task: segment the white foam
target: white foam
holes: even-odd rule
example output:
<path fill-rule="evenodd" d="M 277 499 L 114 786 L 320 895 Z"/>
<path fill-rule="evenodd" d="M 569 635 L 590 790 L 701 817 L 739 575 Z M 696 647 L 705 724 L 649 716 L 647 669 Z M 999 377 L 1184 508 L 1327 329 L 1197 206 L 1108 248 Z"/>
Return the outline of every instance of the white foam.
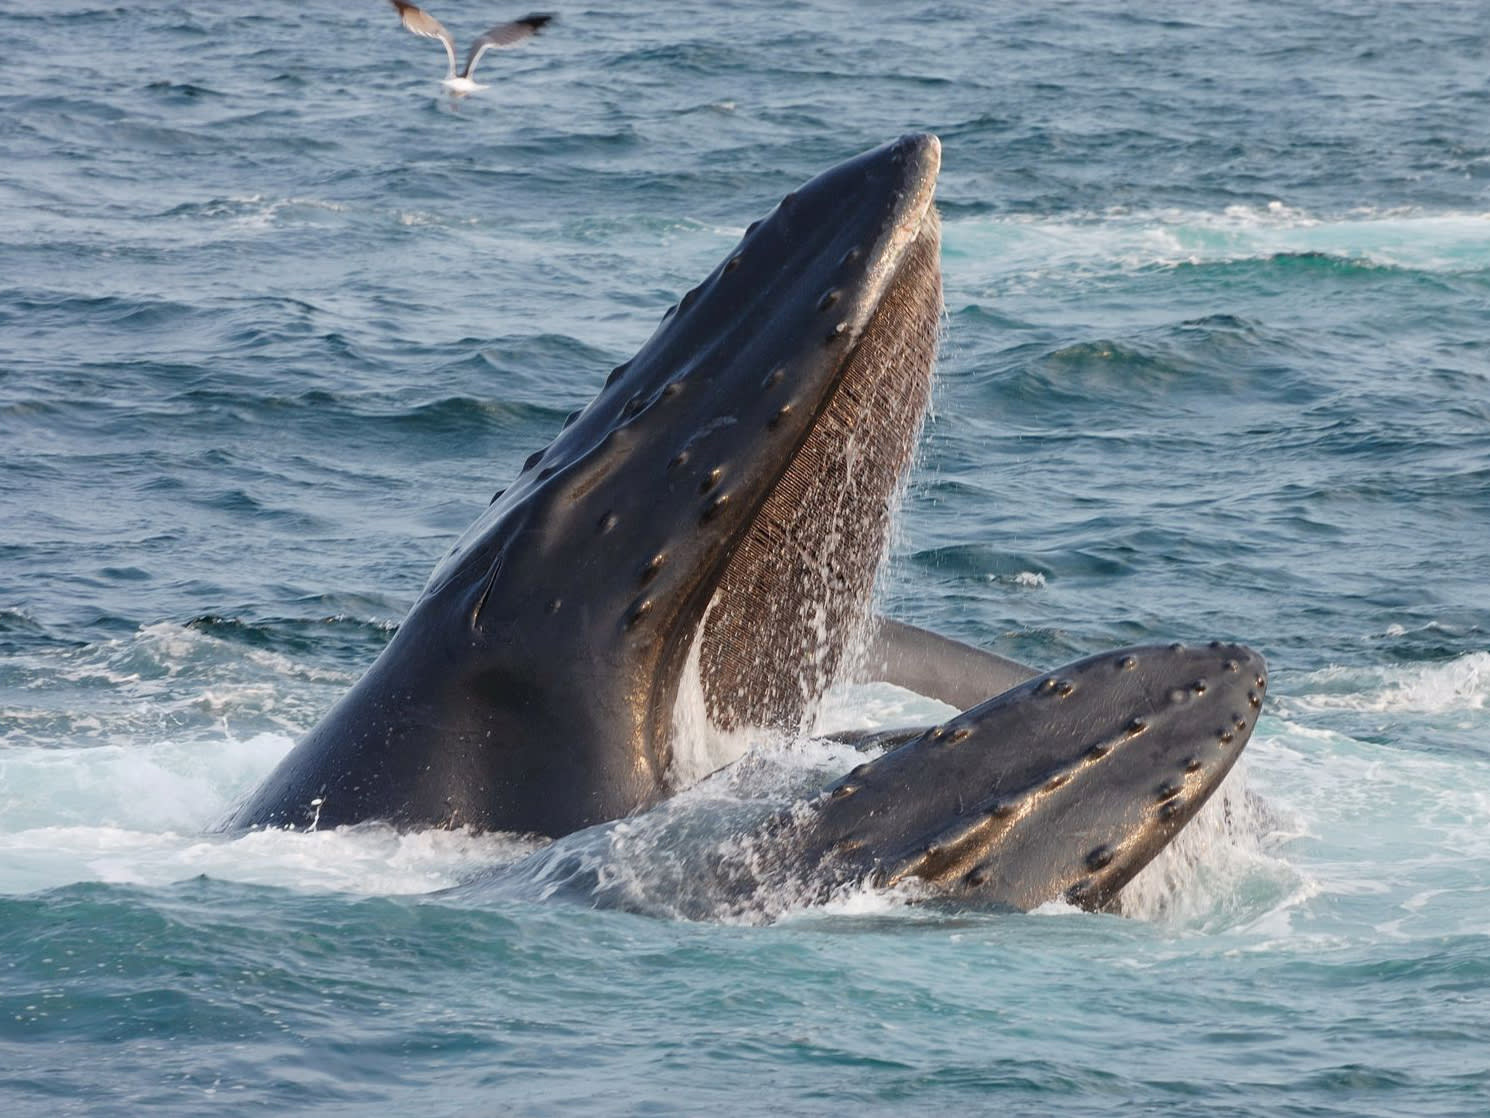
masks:
<path fill-rule="evenodd" d="M 1039 905 L 1030 911 L 1030 915 L 1049 917 L 1077 916 L 1085 918 L 1088 914 L 1084 910 L 1062 898 L 1055 898 Z"/>
<path fill-rule="evenodd" d="M 873 730 L 917 725 L 930 726 L 942 722 L 958 713 L 954 707 L 892 684 L 876 682 L 866 684 L 836 685 L 827 692 L 819 707 L 813 727 L 813 734 L 821 735 L 840 730 Z"/>
<path fill-rule="evenodd" d="M 94 825 L 38 828 L 0 833 L 0 857 L 6 866 L 0 892 L 27 892 L 83 881 L 162 886 L 203 874 L 219 879 L 313 891 L 342 891 L 370 895 L 424 893 L 451 886 L 478 871 L 525 855 L 533 849 L 532 842 L 502 835 L 473 835 L 465 831 L 427 831 L 400 833 L 384 827 L 348 828 L 319 832 L 260 831 L 232 837 Z"/>
<path fill-rule="evenodd" d="M 1282 846 L 1298 833 L 1300 823 L 1280 814 L 1248 787 L 1249 761 L 1244 758 L 1178 836 L 1122 890 L 1119 906 L 1124 915 L 1184 929 L 1209 930 L 1287 923 L 1291 908 L 1312 894 L 1313 886 L 1279 853 Z"/>
<path fill-rule="evenodd" d="M 12 703 L 0 709 L 0 741 L 9 747 L 62 734 L 72 743 L 109 743 L 124 736 L 137 741 L 140 735 L 175 723 L 178 712 L 194 722 L 204 714 L 214 719 L 238 715 L 267 716 L 293 733 L 301 730 L 305 694 L 285 687 L 286 680 L 344 688 L 353 680 L 348 673 L 301 664 L 277 652 L 243 646 L 178 624 L 165 622 L 143 627 L 133 635 L 79 648 L 51 648 L 12 657 L 9 664 L 30 681 L 25 691 L 11 691 Z M 21 707 L 16 701 L 31 693 L 45 694 L 55 686 L 77 696 L 88 705 L 61 712 L 47 707 Z"/>
<path fill-rule="evenodd" d="M 1299 711 L 1351 710 L 1375 712 L 1395 711 L 1430 714 L 1485 710 L 1490 691 L 1490 652 L 1472 652 L 1445 663 L 1365 668 L 1330 667 L 1305 676 L 1289 690 L 1288 709 Z"/>
<path fill-rule="evenodd" d="M 809 903 L 787 901 L 771 913 L 771 922 L 776 924 L 809 923 L 825 919 L 890 917 L 914 919 L 925 912 L 915 904 L 921 895 L 912 883 L 890 888 L 877 888 L 864 883 L 858 883 L 836 890 L 827 900 L 814 900 Z"/>
<path fill-rule="evenodd" d="M 475 217 L 449 217 L 439 214 L 415 210 L 400 210 L 398 214 L 398 223 L 405 227 L 438 227 L 471 226 L 478 224 L 479 219 Z"/>
<path fill-rule="evenodd" d="M 286 220 L 318 213 L 340 214 L 346 212 L 347 207 L 341 203 L 315 198 L 292 196 L 267 201 L 262 195 L 253 195 L 229 200 L 239 205 L 240 209 L 232 222 L 236 227 L 248 230 L 261 230 L 273 228 Z"/>
<path fill-rule="evenodd" d="M 0 892 L 20 893 L 85 881 L 162 885 L 202 874 L 248 883 L 377 894 L 422 892 L 447 887 L 473 871 L 530 852 L 532 843 L 505 836 L 476 836 L 464 831 L 428 831 L 404 834 L 379 826 L 314 832 L 262 831 L 230 837 L 205 833 L 284 756 L 293 743 L 285 734 L 262 734 L 239 740 L 230 734 L 206 740 L 168 741 L 74 748 L 10 746 L 0 754 Z"/>
<path fill-rule="evenodd" d="M 1490 917 L 1475 916 L 1475 876 L 1490 864 L 1490 758 L 1419 751 L 1408 741 L 1386 744 L 1356 739 L 1335 720 L 1318 724 L 1317 712 L 1389 710 L 1408 718 L 1483 711 L 1490 653 L 1474 653 L 1447 663 L 1360 669 L 1328 669 L 1291 679 L 1277 695 L 1240 768 L 1173 845 L 1130 884 L 1123 900 L 1127 914 L 1185 933 L 1230 931 L 1276 943 L 1303 936 L 1323 944 L 1356 934 L 1331 908 L 1350 897 L 1381 897 L 1372 934 L 1407 935 L 1434 925 L 1490 930 Z M 376 826 L 303 834 L 265 831 L 231 838 L 203 834 L 291 748 L 291 735 L 198 732 L 187 738 L 112 740 L 98 747 L 11 745 L 0 751 L 0 892 L 15 893 L 84 881 L 163 884 L 200 874 L 279 887 L 377 894 L 436 890 L 530 853 L 534 847 L 507 837 L 432 830 L 404 835 Z M 865 758 L 848 744 L 812 738 L 791 742 L 767 738 L 746 743 L 743 760 L 679 797 L 670 818 L 628 820 L 592 859 L 613 886 L 660 903 L 688 872 L 690 827 L 720 838 L 717 820 L 731 812 L 768 812 L 808 795 Z M 821 707 L 819 727 L 871 729 L 942 722 L 953 708 L 885 683 L 835 688 Z M 146 707 L 157 701 L 134 691 L 176 665 L 233 650 L 208 636 L 171 627 L 147 633 L 91 664 L 140 681 L 109 687 Z M 804 919 L 810 910 L 846 916 L 918 914 L 908 895 L 847 885 L 829 897 L 767 896 L 754 910 L 722 911 L 719 920 Z M 231 714 L 234 700 L 226 683 L 204 689 L 201 701 L 218 702 Z M 126 671 L 130 657 L 149 663 L 148 672 Z M 1042 915 L 1070 914 L 1068 905 L 1042 907 Z M 685 855 L 669 853 L 680 836 Z"/>
<path fill-rule="evenodd" d="M 242 739 L 227 735 L 211 739 L 120 744 L 78 748 L 10 746 L 0 756 L 0 834 L 50 826 L 98 826 L 157 831 L 205 829 L 225 813 L 235 797 L 261 777 L 290 749 L 291 741 L 286 735 L 265 733 Z"/>
<path fill-rule="evenodd" d="M 1490 758 L 1468 749 L 1420 749 L 1413 741 L 1414 728 L 1432 717 L 1414 714 L 1390 740 L 1362 740 L 1338 729 L 1272 716 L 1270 736 L 1250 748 L 1252 778 L 1269 801 L 1295 828 L 1283 851 L 1313 893 L 1304 896 L 1294 920 L 1312 936 L 1355 938 L 1460 931 L 1471 934 L 1490 933 L 1490 909 L 1483 902 L 1485 873 L 1490 864 Z M 1309 904 L 1313 897 L 1328 898 L 1328 904 Z"/>

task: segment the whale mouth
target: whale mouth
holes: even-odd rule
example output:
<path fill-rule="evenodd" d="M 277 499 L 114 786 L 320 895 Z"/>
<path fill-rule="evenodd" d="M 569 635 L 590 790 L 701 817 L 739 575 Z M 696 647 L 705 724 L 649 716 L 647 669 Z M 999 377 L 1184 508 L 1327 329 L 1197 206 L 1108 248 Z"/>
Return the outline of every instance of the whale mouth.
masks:
<path fill-rule="evenodd" d="M 833 385 L 822 399 L 801 442 L 762 501 L 724 567 L 700 629 L 699 669 L 709 722 L 725 731 L 748 725 L 800 732 L 816 699 L 832 684 L 868 621 L 874 581 L 886 552 L 897 491 L 913 456 L 927 405 L 941 322 L 940 222 L 926 189 L 909 221 L 901 221 L 875 285 L 880 288 Z"/>
<path fill-rule="evenodd" d="M 520 471 L 438 566 L 425 591 L 378 659 L 224 825 L 327 827 L 380 819 L 401 827 L 452 825 L 556 837 L 628 818 L 611 833 L 628 834 L 632 818 L 668 799 L 706 761 L 674 727 L 690 659 L 706 720 L 716 727 L 799 731 L 829 685 L 849 669 L 890 533 L 893 510 L 926 411 L 942 313 L 939 221 L 932 205 L 940 148 L 932 137 L 910 136 L 852 158 L 812 179 L 749 229 L 729 256 L 665 314 L 651 337 Z M 761 897 L 822 898 L 841 887 L 920 885 L 954 901 L 1025 909 L 1057 898 L 1104 909 L 1216 790 L 1255 727 L 1268 682 L 1262 657 L 1237 644 L 1147 646 L 1101 653 L 1044 674 L 902 624 L 878 627 L 865 665 L 883 664 L 887 684 L 946 679 L 962 713 L 939 725 L 898 734 L 900 744 L 807 798 L 738 815 L 738 833 L 713 811 L 680 820 L 661 856 L 686 871 L 681 893 L 701 898 L 702 912 L 733 912 Z"/>

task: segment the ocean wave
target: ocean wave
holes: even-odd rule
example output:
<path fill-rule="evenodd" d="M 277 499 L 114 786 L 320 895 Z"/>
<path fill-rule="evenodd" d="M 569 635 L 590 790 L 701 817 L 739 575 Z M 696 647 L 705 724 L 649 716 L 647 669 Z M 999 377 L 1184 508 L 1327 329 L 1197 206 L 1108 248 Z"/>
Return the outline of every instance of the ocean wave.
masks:
<path fill-rule="evenodd" d="M 1485 710 L 1490 692 L 1490 651 L 1470 652 L 1445 663 L 1362 667 L 1333 666 L 1304 675 L 1291 683 L 1288 694 L 1289 709 L 1300 712 L 1318 711 L 1397 712 L 1424 714 L 1446 714 Z"/>
<path fill-rule="evenodd" d="M 1430 212 L 1414 209 L 1360 209 L 1337 215 L 1318 215 L 1277 202 L 1262 206 L 1230 206 L 1216 212 L 1173 209 L 1138 211 L 1121 208 L 1103 212 L 1075 212 L 1054 218 L 1046 215 L 974 216 L 944 221 L 943 234 L 947 270 L 953 277 L 970 277 L 992 261 L 1000 273 L 1068 270 L 1079 274 L 1115 268 L 1126 271 L 1248 261 L 1343 270 L 1398 269 L 1437 274 L 1480 274 L 1490 268 L 1490 212 Z"/>
<path fill-rule="evenodd" d="M 982 544 L 956 544 L 916 551 L 907 557 L 914 564 L 948 574 L 976 578 L 982 581 L 1023 587 L 1044 586 L 1050 578 L 1116 578 L 1131 573 L 1131 568 L 1120 559 L 1081 550 L 1040 553 L 1010 553 Z"/>
<path fill-rule="evenodd" d="M 0 893 L 19 894 L 89 882 L 117 885 L 164 887 L 203 875 L 221 880 L 307 892 L 334 892 L 378 896 L 425 894 L 451 888 L 480 872 L 530 853 L 533 842 L 507 835 L 476 835 L 466 831 L 427 831 L 402 833 L 380 826 L 312 832 L 259 831 L 232 838 L 203 835 L 189 828 L 181 832 L 90 824 L 0 831 L 0 852 L 12 869 L 0 877 Z"/>
<path fill-rule="evenodd" d="M 1100 337 L 1053 346 L 1031 341 L 1006 350 L 999 362 L 1008 368 L 991 387 L 1001 405 L 1021 405 L 1032 414 L 1043 414 L 1048 419 L 1052 408 L 1106 409 L 1118 403 L 1161 398 L 1172 408 L 1190 408 L 1198 396 L 1209 410 L 1217 397 L 1264 397 L 1269 404 L 1306 405 L 1323 397 L 1327 390 L 1304 373 L 1316 356 L 1298 336 L 1244 316 L 1216 314 L 1186 319 L 1136 332 L 1128 337 Z M 1116 424 L 1095 434 L 1118 439 L 1126 427 Z"/>
<path fill-rule="evenodd" d="M 300 733 L 360 672 L 329 668 L 323 659 L 304 660 L 295 638 L 287 636 L 263 647 L 224 639 L 212 632 L 167 621 L 146 625 L 130 636 L 88 643 L 52 641 L 31 645 L 6 659 L 0 681 L 6 688 L 0 700 L 0 745 L 11 751 L 44 741 L 65 742 L 71 748 L 117 747 L 160 740 L 163 735 L 261 728 Z M 357 645 L 346 658 L 366 660 L 385 641 L 359 627 Z M 61 692 L 73 696 L 64 706 L 48 700 L 46 696 Z"/>
<path fill-rule="evenodd" d="M 1429 927 L 1458 931 L 1487 931 L 1480 869 L 1490 852 L 1490 794 L 1485 791 L 1490 758 L 1462 748 L 1424 749 L 1422 718 L 1383 734 L 1379 711 L 1355 720 L 1352 732 L 1336 710 L 1324 724 L 1293 697 L 1270 695 L 1271 710 L 1248 751 L 1252 783 L 1290 823 L 1286 857 L 1321 895 L 1332 899 L 1328 910 L 1311 904 L 1308 919 L 1314 926 L 1331 925 L 1348 941 L 1414 937 Z"/>
<path fill-rule="evenodd" d="M 158 329 L 184 329 L 190 319 L 202 317 L 208 313 L 206 308 L 188 302 L 144 296 L 84 295 L 69 292 L 33 289 L 8 293 L 0 309 L 0 325 L 25 325 L 35 332 L 50 328 L 76 330 L 92 325 L 101 325 L 115 331 Z"/>
<path fill-rule="evenodd" d="M 1289 913 L 1317 895 L 1320 887 L 1285 856 L 1286 843 L 1304 831 L 1301 818 L 1288 816 L 1253 789 L 1246 775 L 1251 762 L 1243 761 L 1177 837 L 1124 888 L 1120 896 L 1120 911 L 1128 917 L 1159 923 L 1176 930 L 1215 932 L 1286 925 Z"/>

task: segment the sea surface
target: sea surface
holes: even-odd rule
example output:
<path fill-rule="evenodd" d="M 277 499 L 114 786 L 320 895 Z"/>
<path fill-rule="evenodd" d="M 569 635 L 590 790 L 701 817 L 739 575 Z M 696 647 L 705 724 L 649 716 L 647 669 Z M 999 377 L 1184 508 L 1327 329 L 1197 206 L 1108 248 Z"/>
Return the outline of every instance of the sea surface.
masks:
<path fill-rule="evenodd" d="M 1479 1115 L 1490 1112 L 1490 15 L 1484 2 L 1074 0 L 1059 5 L 836 1 L 563 5 L 545 35 L 481 63 L 491 88 L 454 101 L 439 88 L 445 58 L 377 0 L 242 5 L 11 0 L 0 13 L 0 1114 L 30 1115 L 814 1115 L 855 1114 Z M 1257 733 L 1221 795 L 1129 890 L 1125 915 L 951 911 L 865 890 L 822 906 L 690 920 L 669 908 L 668 864 L 640 821 L 613 828 L 585 849 L 606 897 L 496 874 L 539 851 L 516 837 L 363 829 L 225 837 L 207 832 L 376 657 L 446 548 L 510 477 L 782 194 L 838 160 L 917 128 L 941 135 L 946 329 L 933 405 L 880 593 L 890 613 L 1045 667 L 1132 642 L 1240 638 L 1268 656 L 1273 682 Z M 745 769 L 688 793 L 689 811 L 811 783 L 855 763 L 846 750 L 807 740 L 760 745 Z M 880 684 L 834 695 L 827 719 L 881 726 L 945 713 L 936 703 Z M 519 9 L 446 0 L 433 9 L 461 41 Z"/>

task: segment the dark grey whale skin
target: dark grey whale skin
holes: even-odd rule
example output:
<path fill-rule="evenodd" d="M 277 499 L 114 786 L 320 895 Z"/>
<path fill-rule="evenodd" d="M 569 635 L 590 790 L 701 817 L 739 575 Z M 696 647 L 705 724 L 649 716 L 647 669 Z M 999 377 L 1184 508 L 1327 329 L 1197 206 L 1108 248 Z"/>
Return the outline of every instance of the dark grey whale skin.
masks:
<path fill-rule="evenodd" d="M 723 723 L 795 724 L 829 680 L 803 675 L 802 694 L 782 697 L 779 681 L 804 654 L 806 608 L 780 619 L 781 585 L 824 596 L 830 643 L 811 651 L 836 668 L 854 623 L 873 632 L 857 670 L 971 707 L 945 726 L 900 734 L 901 744 L 769 827 L 762 846 L 785 871 L 818 873 L 821 880 L 918 878 L 955 897 L 1024 909 L 1058 896 L 1100 908 L 1167 842 L 1219 784 L 1251 732 L 1267 678 L 1260 656 L 1238 645 L 1158 646 L 1105 654 L 1046 674 L 894 621 L 876 624 L 859 610 L 883 551 L 884 523 L 924 410 L 940 304 L 939 227 L 931 199 L 941 154 L 936 137 L 912 134 L 831 168 L 782 201 L 703 282 L 666 314 L 656 333 L 495 500 L 437 567 L 421 597 L 374 665 L 222 824 L 221 829 L 328 826 L 379 820 L 404 828 L 462 826 L 556 837 L 643 810 L 673 794 L 672 712 L 690 649 L 702 644 L 709 712 Z M 811 527 L 784 525 L 783 487 L 807 485 L 846 453 L 880 462 L 837 500 L 868 525 L 819 591 L 770 581 L 768 567 L 825 545 Z M 871 403 L 845 414 L 842 401 L 859 394 Z M 733 619 L 709 629 L 711 607 Z"/>

